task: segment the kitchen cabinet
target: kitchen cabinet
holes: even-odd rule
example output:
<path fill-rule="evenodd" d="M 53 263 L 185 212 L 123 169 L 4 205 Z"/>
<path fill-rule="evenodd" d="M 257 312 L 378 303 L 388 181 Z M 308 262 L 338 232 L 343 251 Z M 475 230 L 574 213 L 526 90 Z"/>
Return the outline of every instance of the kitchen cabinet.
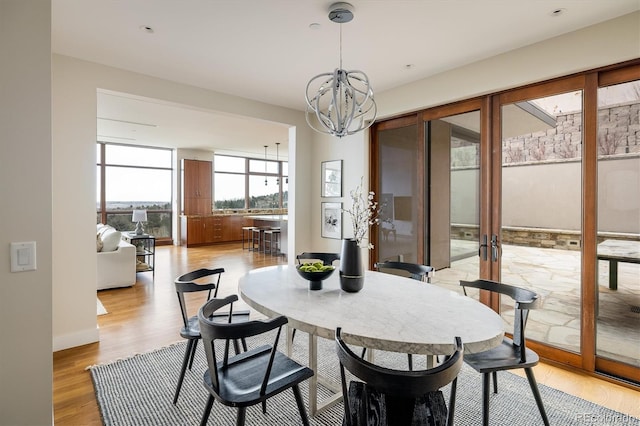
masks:
<path fill-rule="evenodd" d="M 212 161 L 191 160 L 182 159 L 183 181 L 183 213 L 186 215 L 210 215 L 212 206 Z"/>
<path fill-rule="evenodd" d="M 194 216 L 191 217 L 181 216 L 181 236 L 182 244 L 188 247 L 199 245 L 203 245 L 205 240 L 203 221 L 202 217 Z"/>
<path fill-rule="evenodd" d="M 181 216 L 181 236 L 182 244 L 188 247 L 211 244 L 240 241 L 242 240 L 242 236 L 243 216 L 237 215 L 211 215 L 207 216 Z"/>

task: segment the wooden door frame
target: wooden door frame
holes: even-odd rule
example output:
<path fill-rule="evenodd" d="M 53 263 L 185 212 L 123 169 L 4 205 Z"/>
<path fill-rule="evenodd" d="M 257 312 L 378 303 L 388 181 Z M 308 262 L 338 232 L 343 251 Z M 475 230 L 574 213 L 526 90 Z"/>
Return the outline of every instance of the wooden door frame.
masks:
<path fill-rule="evenodd" d="M 379 167 L 380 162 L 379 141 L 378 135 L 379 131 L 398 129 L 405 127 L 416 126 L 417 142 L 423 139 L 424 130 L 420 126 L 417 113 L 412 113 L 376 123 L 371 127 L 369 142 L 370 163 L 369 172 L 369 186 L 374 193 L 379 197 L 381 193 Z M 424 209 L 420 208 L 417 213 L 418 215 L 418 245 L 416 254 L 418 259 L 423 259 L 424 255 Z M 378 257 L 379 235 L 371 229 L 369 233 L 369 240 L 373 245 L 374 249 L 370 250 L 369 263 L 369 269 L 374 269 L 374 265 L 377 261 Z M 420 206 L 424 206 L 424 199 L 422 195 L 424 192 L 424 171 L 420 167 L 416 167 L 419 190 L 416 198 L 416 202 Z M 418 143 L 418 151 L 415 161 L 419 164 L 424 164 L 424 146 Z"/>

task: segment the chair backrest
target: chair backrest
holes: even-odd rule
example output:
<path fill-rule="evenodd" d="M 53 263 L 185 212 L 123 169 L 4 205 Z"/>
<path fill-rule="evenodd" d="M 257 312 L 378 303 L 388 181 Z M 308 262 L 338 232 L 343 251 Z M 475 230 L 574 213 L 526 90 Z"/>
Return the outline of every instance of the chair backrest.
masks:
<path fill-rule="evenodd" d="M 322 261 L 324 265 L 331 265 L 335 261 L 340 259 L 340 255 L 336 253 L 309 252 L 304 252 L 296 256 L 299 265 L 302 263 L 301 260 L 318 260 Z"/>
<path fill-rule="evenodd" d="M 470 287 L 497 293 L 511 297 L 515 301 L 514 312 L 514 321 L 513 344 L 525 349 L 526 342 L 525 335 L 525 331 L 529 310 L 542 307 L 542 298 L 535 292 L 531 290 L 489 280 L 479 279 L 474 281 L 460 281 L 460 285 L 464 287 Z M 526 351 L 522 350 L 521 352 L 522 362 L 526 361 L 525 356 Z"/>
<path fill-rule="evenodd" d="M 385 262 L 379 262 L 374 265 L 376 270 L 382 272 L 386 269 L 400 270 L 408 273 L 410 278 L 421 281 L 430 282 L 430 278 L 434 271 L 433 267 L 424 265 L 405 262 L 393 261 L 387 261 Z"/>
<path fill-rule="evenodd" d="M 208 291 L 205 302 L 211 299 L 213 290 L 213 298 L 217 296 L 221 275 L 225 272 L 224 268 L 209 269 L 203 268 L 182 275 L 175 279 L 174 283 L 185 328 L 189 326 L 189 313 L 184 295 L 184 293 L 198 292 L 203 291 Z M 211 282 L 207 283 L 196 283 L 195 281 L 211 276 Z"/>
<path fill-rule="evenodd" d="M 337 328 L 335 337 L 338 357 L 340 364 L 343 391 L 343 395 L 348 395 L 344 370 L 348 370 L 355 376 L 380 392 L 397 397 L 406 398 L 416 398 L 440 389 L 455 380 L 463 364 L 463 346 L 460 338 L 456 337 L 453 342 L 455 349 L 452 355 L 447 358 L 444 362 L 436 367 L 427 370 L 411 371 L 390 369 L 373 364 L 365 360 L 353 352 L 342 339 L 341 328 Z M 345 403 L 345 410 L 349 404 Z"/>
<path fill-rule="evenodd" d="M 212 383 L 215 389 L 219 389 L 218 367 L 227 367 L 229 356 L 230 341 L 237 340 L 265 333 L 274 329 L 278 330 L 273 344 L 270 348 L 270 359 L 265 371 L 253 376 L 260 378 L 260 382 L 255 384 L 261 386 L 261 394 L 264 395 L 273 363 L 279 338 L 281 333 L 282 326 L 288 322 L 287 317 L 281 316 L 266 320 L 255 320 L 238 323 L 232 323 L 233 303 L 238 300 L 238 296 L 234 294 L 224 298 L 210 300 L 203 305 L 198 312 L 198 319 Z M 230 306 L 226 313 L 227 321 L 221 321 L 219 316 L 214 319 L 214 314 L 224 306 Z M 215 340 L 225 340 L 224 350 L 222 355 L 216 352 Z M 252 374 L 247 373 L 247 378 Z"/>

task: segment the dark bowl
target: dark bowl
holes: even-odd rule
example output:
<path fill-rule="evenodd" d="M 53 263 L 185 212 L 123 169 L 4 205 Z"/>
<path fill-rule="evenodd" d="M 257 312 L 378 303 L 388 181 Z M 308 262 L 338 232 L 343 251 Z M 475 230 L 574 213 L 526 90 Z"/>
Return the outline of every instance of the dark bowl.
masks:
<path fill-rule="evenodd" d="M 328 278 L 335 270 L 335 266 L 333 269 L 319 272 L 309 272 L 298 269 L 302 265 L 296 265 L 296 269 L 299 275 L 306 280 L 310 281 L 310 290 L 318 290 L 322 289 L 322 280 Z"/>

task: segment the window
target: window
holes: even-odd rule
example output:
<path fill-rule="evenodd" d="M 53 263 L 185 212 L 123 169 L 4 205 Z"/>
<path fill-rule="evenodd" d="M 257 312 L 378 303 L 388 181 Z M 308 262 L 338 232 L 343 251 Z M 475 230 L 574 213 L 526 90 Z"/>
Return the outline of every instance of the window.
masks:
<path fill-rule="evenodd" d="M 215 176 L 214 190 L 215 198 L 215 209 L 245 209 L 245 174 L 216 173 Z"/>
<path fill-rule="evenodd" d="M 145 231 L 159 239 L 170 239 L 172 234 L 172 151 L 169 149 L 122 145 L 98 142 L 97 147 L 97 222 L 108 224 L 121 231 L 133 231 L 136 224 L 131 221 L 133 209 L 147 209 L 147 222 L 143 224 Z"/>
<path fill-rule="evenodd" d="M 288 163 L 283 161 L 263 160 L 221 155 L 214 155 L 214 205 L 216 209 L 277 208 L 286 208 L 288 204 Z"/>

